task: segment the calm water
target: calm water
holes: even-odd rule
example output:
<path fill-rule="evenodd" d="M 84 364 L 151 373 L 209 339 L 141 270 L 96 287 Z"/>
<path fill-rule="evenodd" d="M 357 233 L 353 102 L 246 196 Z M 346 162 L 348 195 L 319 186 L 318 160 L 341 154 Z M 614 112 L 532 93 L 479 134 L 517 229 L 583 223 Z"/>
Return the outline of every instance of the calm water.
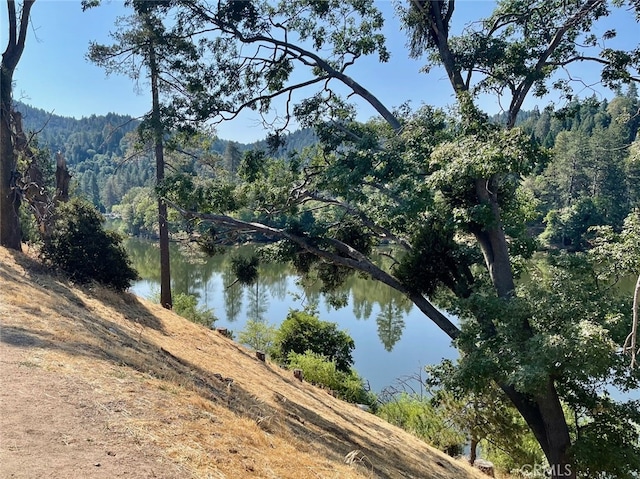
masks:
<path fill-rule="evenodd" d="M 226 327 L 236 333 L 244 329 L 247 319 L 259 318 L 278 326 L 290 309 L 302 309 L 311 302 L 317 301 L 320 319 L 335 322 L 355 340 L 354 365 L 359 374 L 368 381 L 374 391 L 379 392 L 384 388 L 395 383 L 397 379 L 418 374 L 425 365 L 440 362 L 442 358 L 455 358 L 457 354 L 448 337 L 442 332 L 403 296 L 383 284 L 353 276 L 345 285 L 343 292 L 347 298 L 347 305 L 339 310 L 330 307 L 319 292 L 317 284 L 303 288 L 297 284 L 297 278 L 286 264 L 261 264 L 259 281 L 252 286 L 231 285 L 235 279 L 230 270 L 230 257 L 242 250 L 210 258 L 203 258 L 172 245 L 171 258 L 172 288 L 175 292 L 181 292 L 198 296 L 200 305 L 213 310 L 218 319 L 216 327 Z M 159 293 L 159 255 L 157 247 L 153 243 L 130 238 L 125 245 L 135 267 L 143 279 L 132 286 L 134 294 L 149 298 Z"/>

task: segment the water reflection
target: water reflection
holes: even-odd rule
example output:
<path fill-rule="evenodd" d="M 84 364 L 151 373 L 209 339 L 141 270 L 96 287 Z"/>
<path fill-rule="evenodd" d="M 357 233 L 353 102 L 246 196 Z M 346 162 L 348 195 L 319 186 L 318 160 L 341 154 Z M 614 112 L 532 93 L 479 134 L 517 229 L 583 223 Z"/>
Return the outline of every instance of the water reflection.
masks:
<path fill-rule="evenodd" d="M 379 391 L 399 377 L 416 373 L 424 365 L 439 362 L 443 357 L 454 358 L 456 353 L 445 335 L 402 295 L 381 283 L 355 276 L 349 278 L 342 292 L 347 298 L 347 306 L 337 310 L 329 305 L 321 293 L 319 284 L 306 282 L 301 284 L 288 265 L 272 263 L 259 265 L 259 282 L 249 286 L 239 284 L 231 271 L 231 257 L 236 254 L 250 254 L 254 249 L 249 246 L 238 247 L 226 254 L 210 258 L 204 258 L 190 250 L 171 244 L 172 288 L 174 292 L 195 295 L 199 300 L 200 305 L 212 309 L 218 318 L 216 325 L 238 332 L 244 329 L 247 321 L 251 319 L 278 326 L 290 309 L 300 309 L 310 305 L 316 305 L 321 319 L 338 323 L 341 329 L 347 330 L 357 344 L 354 353 L 355 366 L 359 373 L 369 380 L 374 390 Z M 157 292 L 160 278 L 158 248 L 153 243 L 136 239 L 128 239 L 125 246 L 142 279 L 133 286 L 133 291 L 140 296 L 151 297 Z"/>
<path fill-rule="evenodd" d="M 396 343 L 401 338 L 403 330 L 405 326 L 404 317 L 406 313 L 403 311 L 396 305 L 390 303 L 383 308 L 378 315 L 376 321 L 378 328 L 378 334 L 386 350 L 391 351 Z"/>
<path fill-rule="evenodd" d="M 224 320 L 232 323 L 237 321 L 244 307 L 248 319 L 263 321 L 272 298 L 282 302 L 292 293 L 289 279 L 295 278 L 290 267 L 286 264 L 264 263 L 259 266 L 259 279 L 255 284 L 247 286 L 237 283 L 231 268 L 231 257 L 235 254 L 249 254 L 254 248 L 250 246 L 237 247 L 224 254 L 209 258 L 198 254 L 193 250 L 171 244 L 171 264 L 172 288 L 174 292 L 194 295 L 206 304 L 213 302 L 212 296 L 222 293 L 224 301 Z M 407 298 L 382 283 L 354 276 L 345 283 L 340 293 L 345 295 L 355 318 L 365 321 L 372 317 L 374 310 L 378 311 L 376 319 L 380 341 L 389 352 L 401 337 L 404 326 L 404 317 L 410 313 L 413 305 Z M 158 249 L 155 244 L 134 238 L 129 238 L 125 247 L 141 277 L 148 282 L 159 283 Z M 296 283 L 300 301 L 309 304 L 320 304 L 322 297 L 319 283 Z M 221 291 L 216 291 L 217 283 L 215 276 L 221 277 Z M 215 311 L 219 318 L 221 311 Z"/>
<path fill-rule="evenodd" d="M 255 283 L 255 284 L 248 287 L 247 319 L 262 322 L 266 321 L 266 315 L 269 305 L 269 296 L 263 286 L 262 289 L 260 284 L 264 282 L 259 278 Z"/>
<path fill-rule="evenodd" d="M 228 321 L 232 323 L 237 320 L 242 308 L 244 289 L 242 285 L 236 282 L 236 279 L 229 264 L 227 265 L 222 272 L 222 281 L 224 292 L 225 313 Z"/>

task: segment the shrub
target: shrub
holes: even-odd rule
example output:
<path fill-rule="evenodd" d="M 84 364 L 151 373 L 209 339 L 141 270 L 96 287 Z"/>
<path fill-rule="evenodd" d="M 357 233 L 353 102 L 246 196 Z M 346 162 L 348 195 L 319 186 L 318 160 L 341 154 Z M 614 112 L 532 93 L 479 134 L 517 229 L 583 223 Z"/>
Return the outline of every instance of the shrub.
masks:
<path fill-rule="evenodd" d="M 300 311 L 290 311 L 286 318 L 281 325 L 277 333 L 274 346 L 271 351 L 271 356 L 277 361 L 287 364 L 290 352 L 301 354 L 310 351 L 320 355 L 335 363 L 336 367 L 339 371 L 348 373 L 353 363 L 352 352 L 355 346 L 353 339 L 346 332 L 338 330 L 336 324 L 322 321 L 314 315 Z"/>
<path fill-rule="evenodd" d="M 273 325 L 269 324 L 262 320 L 250 319 L 247 322 L 244 330 L 239 333 L 238 338 L 239 342 L 260 351 L 267 352 L 272 348 L 277 334 L 277 328 Z"/>
<path fill-rule="evenodd" d="M 450 420 L 437 408 L 433 405 L 428 397 L 421 397 L 414 394 L 402 393 L 392 397 L 389 401 L 379 407 L 377 415 L 390 423 L 400 427 L 431 444 L 435 447 L 453 456 L 462 454 L 463 446 L 466 441 L 466 437 L 452 425 Z"/>
<path fill-rule="evenodd" d="M 85 201 L 76 198 L 66 203 L 62 203 L 57 206 L 51 236 L 46 239 L 41 254 L 43 260 L 60 268 L 74 280 L 80 282 L 88 282 L 93 280 L 122 291 L 128 288 L 133 280 L 138 279 L 138 275 L 131 263 L 122 244 L 122 237 L 116 233 L 103 228 L 104 218 L 93 205 Z"/>
<path fill-rule="evenodd" d="M 193 322 L 212 328 L 217 318 L 211 310 L 204 308 L 198 308 L 197 303 L 197 297 L 183 293 L 179 293 L 173 296 L 173 311 L 177 314 Z"/>
<path fill-rule="evenodd" d="M 365 404 L 373 408 L 376 406 L 376 396 L 365 388 L 363 379 L 359 376 L 355 370 L 351 369 L 348 372 L 340 371 L 337 367 L 336 363 L 317 353 L 308 351 L 303 354 L 292 352 L 289 353 L 288 358 L 289 367 L 301 369 L 304 375 L 304 379 L 311 383 L 334 391 L 339 398 L 352 403 Z"/>

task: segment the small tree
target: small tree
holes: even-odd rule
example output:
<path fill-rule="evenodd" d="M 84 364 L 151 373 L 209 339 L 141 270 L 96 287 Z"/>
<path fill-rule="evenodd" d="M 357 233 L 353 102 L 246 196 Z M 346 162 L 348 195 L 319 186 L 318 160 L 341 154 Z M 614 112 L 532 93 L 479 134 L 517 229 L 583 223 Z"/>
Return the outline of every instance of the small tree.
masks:
<path fill-rule="evenodd" d="M 198 307 L 198 301 L 196 296 L 183 293 L 180 293 L 174 296 L 174 300 L 173 309 L 175 313 L 187 319 L 192 322 L 212 328 L 217 319 L 214 313 L 210 309 Z"/>
<path fill-rule="evenodd" d="M 238 338 L 239 342 L 261 351 L 269 351 L 273 346 L 277 332 L 277 328 L 263 320 L 255 319 L 250 319 L 247 322 L 244 330 L 239 333 Z"/>
<path fill-rule="evenodd" d="M 330 361 L 334 361 L 338 371 L 349 372 L 353 363 L 352 352 L 355 347 L 353 339 L 346 333 L 337 329 L 337 324 L 322 321 L 317 317 L 304 311 L 290 311 L 278 330 L 274 346 L 272 350 L 272 357 L 276 360 L 288 364 L 289 352 L 303 354 L 309 351 L 322 355 Z"/>

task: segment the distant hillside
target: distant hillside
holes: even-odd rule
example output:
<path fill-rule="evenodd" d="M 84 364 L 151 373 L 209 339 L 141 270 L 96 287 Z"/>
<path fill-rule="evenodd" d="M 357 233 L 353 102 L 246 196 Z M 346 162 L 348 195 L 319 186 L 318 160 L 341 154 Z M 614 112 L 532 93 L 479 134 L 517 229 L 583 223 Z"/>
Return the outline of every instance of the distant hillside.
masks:
<path fill-rule="evenodd" d="M 22 113 L 24 130 L 38 132 L 39 146 L 47 146 L 52 152 L 63 151 L 69 165 L 73 166 L 90 159 L 97 154 L 105 155 L 109 157 L 116 156 L 120 157 L 125 153 L 121 142 L 125 135 L 137 128 L 139 122 L 130 116 L 120 115 L 112 113 L 102 116 L 94 115 L 80 119 L 60 116 L 41 109 L 32 107 L 18 101 L 15 108 Z"/>
<path fill-rule="evenodd" d="M 434 449 L 400 429 L 305 382 L 298 382 L 290 373 L 267 361 L 263 363 L 250 351 L 211 330 L 192 323 L 146 300 L 95 286 L 81 287 L 49 274 L 30 257 L 0 247 L 0 358 L 0 398 L 2 402 L 0 454 L 1 477 L 176 478 L 380 478 L 481 479 L 484 475 Z"/>
<path fill-rule="evenodd" d="M 106 212 L 115 204 L 119 203 L 125 194 L 133 188 L 143 186 L 153 186 L 155 176 L 155 163 L 150 156 L 129 159 L 126 152 L 134 140 L 129 136 L 139 125 L 139 121 L 130 116 L 114 114 L 96 115 L 79 119 L 59 116 L 17 101 L 15 108 L 23 114 L 23 126 L 26 131 L 38 132 L 39 147 L 48 148 L 52 154 L 60 150 L 65 157 L 72 173 L 74 191 L 88 199 L 97 207 Z M 293 132 L 285 136 L 286 144 L 270 155 L 285 157 L 292 151 L 314 144 L 317 140 L 312 130 L 308 129 Z M 251 144 L 233 143 L 239 155 L 248 150 L 268 148 L 265 139 Z M 212 142 L 211 151 L 223 156 L 231 141 L 217 138 Z"/>
<path fill-rule="evenodd" d="M 25 131 L 39 131 L 38 136 L 42 146 L 48 146 L 51 151 L 63 151 L 70 165 L 74 165 L 86 160 L 91 159 L 93 155 L 98 154 L 122 156 L 125 152 L 120 142 L 126 134 L 136 129 L 139 124 L 138 120 L 130 116 L 111 113 L 104 115 L 93 115 L 79 119 L 60 116 L 17 101 L 15 108 L 23 114 L 23 120 Z M 293 150 L 298 150 L 315 143 L 317 138 L 311 129 L 301 129 L 285 135 L 285 145 L 275 153 L 279 156 L 284 156 Z M 255 149 L 267 149 L 266 139 L 250 143 L 236 143 L 240 152 Z M 231 140 L 217 138 L 213 143 L 212 150 L 222 155 Z"/>

